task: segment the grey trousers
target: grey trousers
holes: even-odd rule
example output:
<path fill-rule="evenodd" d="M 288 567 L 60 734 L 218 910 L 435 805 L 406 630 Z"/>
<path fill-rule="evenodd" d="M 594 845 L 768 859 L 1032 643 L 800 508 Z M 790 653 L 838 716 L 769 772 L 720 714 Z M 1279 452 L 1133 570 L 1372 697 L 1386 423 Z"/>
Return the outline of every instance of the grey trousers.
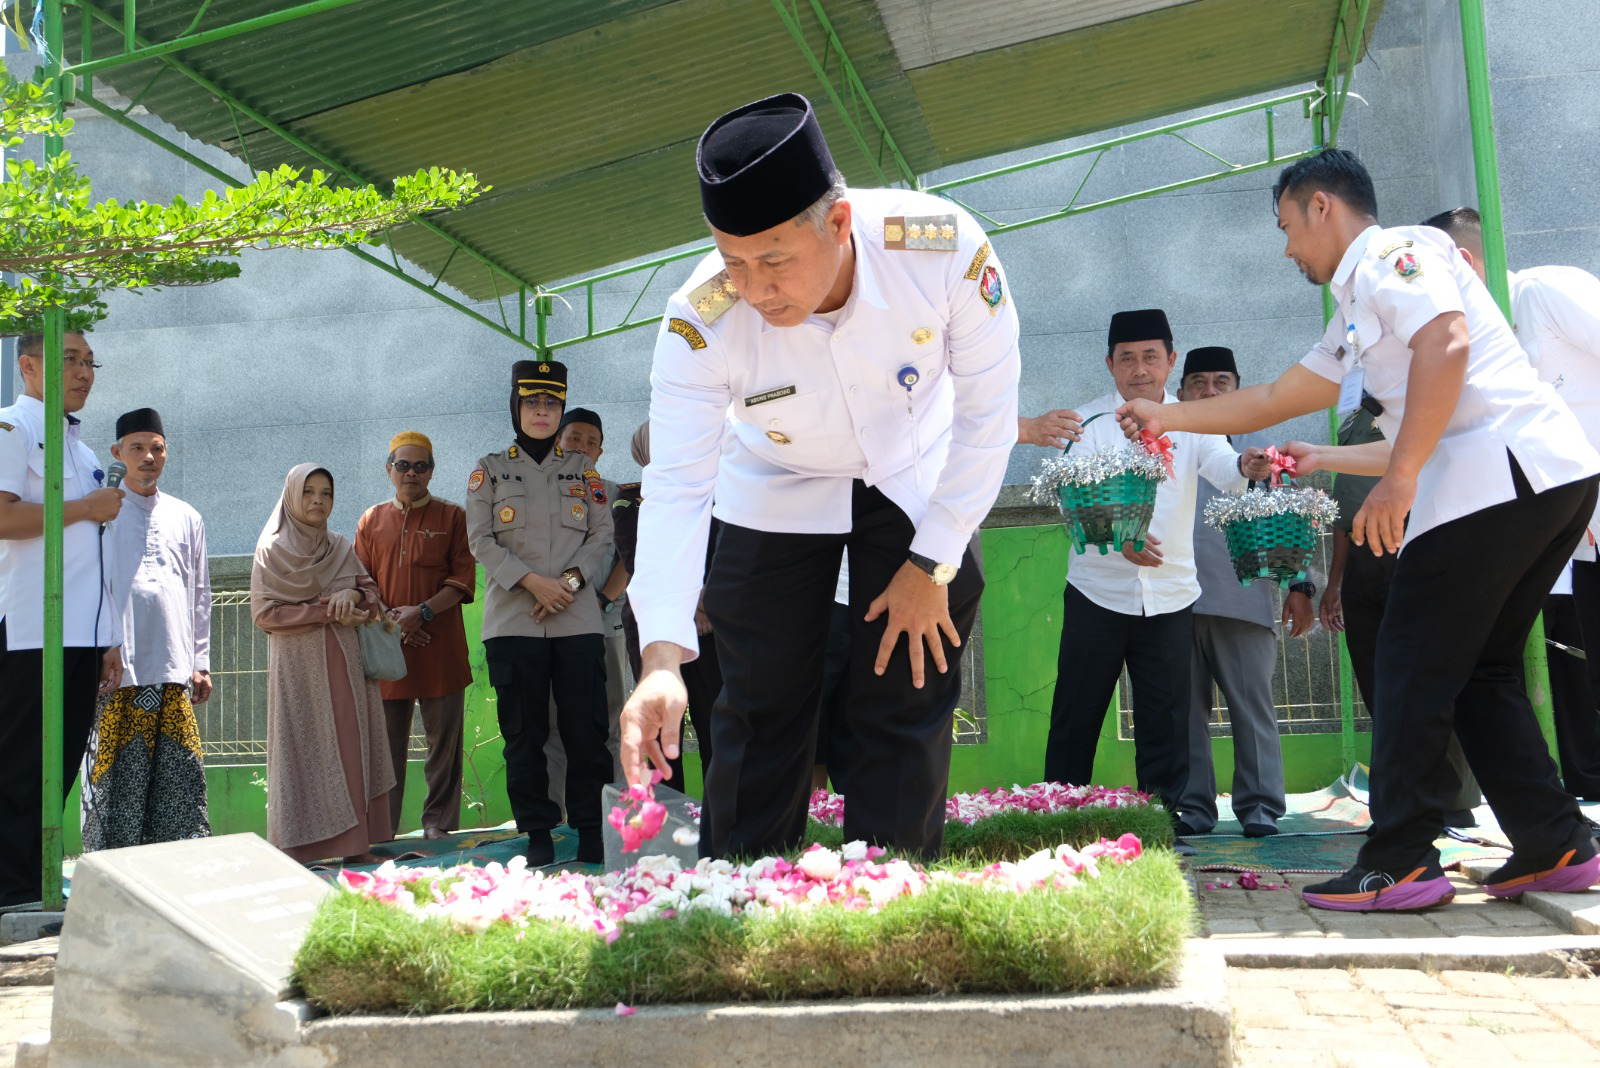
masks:
<path fill-rule="evenodd" d="M 1234 761 L 1232 803 L 1238 822 L 1274 825 L 1286 811 L 1285 784 L 1272 681 L 1277 661 L 1278 639 L 1271 629 L 1233 618 L 1195 614 L 1192 660 L 1191 711 L 1188 721 L 1188 778 L 1179 800 L 1179 816 L 1200 834 L 1214 830 L 1217 820 L 1217 790 L 1209 727 L 1213 679 L 1222 692 L 1232 730 Z"/>
<path fill-rule="evenodd" d="M 411 734 L 414 706 L 419 705 L 428 749 L 424 765 L 424 775 L 427 788 L 421 819 L 422 826 L 448 831 L 459 829 L 463 770 L 463 741 L 464 691 L 442 697 L 425 699 L 387 700 L 383 702 L 391 758 L 397 782 L 390 792 L 391 827 L 398 833 L 405 786 L 407 756 Z"/>
<path fill-rule="evenodd" d="M 620 760 L 620 713 L 633 687 L 620 611 L 604 616 L 604 655 L 606 678 L 605 682 L 609 721 L 608 748 L 612 756 L 613 768 L 613 782 L 621 782 L 623 778 Z M 544 749 L 547 762 L 551 799 L 559 806 L 564 806 L 567 760 L 562 741 L 555 727 L 556 707 L 553 693 L 550 704 L 550 730 Z M 675 787 L 681 789 L 682 783 L 674 783 Z"/>

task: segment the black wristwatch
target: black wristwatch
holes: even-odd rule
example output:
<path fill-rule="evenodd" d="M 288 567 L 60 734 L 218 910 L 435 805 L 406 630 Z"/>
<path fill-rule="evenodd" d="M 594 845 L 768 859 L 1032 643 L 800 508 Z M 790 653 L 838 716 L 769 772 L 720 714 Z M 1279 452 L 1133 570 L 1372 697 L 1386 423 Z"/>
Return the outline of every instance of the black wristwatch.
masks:
<path fill-rule="evenodd" d="M 1300 593 L 1304 594 L 1308 597 L 1314 597 L 1316 593 L 1317 587 L 1313 581 L 1308 580 L 1291 584 L 1288 588 L 1289 592 L 1294 593 Z"/>
<path fill-rule="evenodd" d="M 429 622 L 433 621 L 435 617 L 435 613 L 427 603 L 424 602 L 419 605 L 419 609 L 421 617 L 424 622 Z"/>
<path fill-rule="evenodd" d="M 929 575 L 935 585 L 946 586 L 956 577 L 958 570 L 956 565 L 941 563 L 916 553 L 909 553 L 908 557 L 911 563 Z"/>

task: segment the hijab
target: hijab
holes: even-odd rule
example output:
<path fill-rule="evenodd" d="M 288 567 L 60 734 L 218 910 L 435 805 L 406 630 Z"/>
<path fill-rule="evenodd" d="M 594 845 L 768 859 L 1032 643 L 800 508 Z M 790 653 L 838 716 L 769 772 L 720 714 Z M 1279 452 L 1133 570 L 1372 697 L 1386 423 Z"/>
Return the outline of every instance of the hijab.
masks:
<path fill-rule="evenodd" d="M 319 599 L 337 580 L 366 576 L 348 538 L 305 519 L 302 496 L 308 478 L 318 471 L 333 479 L 325 465 L 305 462 L 289 470 L 281 496 L 258 539 L 251 579 L 252 615 L 257 618 L 275 604 L 299 604 Z"/>
<path fill-rule="evenodd" d="M 632 457 L 642 470 L 650 464 L 650 439 L 649 422 L 647 421 L 638 426 L 633 435 L 630 446 L 630 450 Z"/>

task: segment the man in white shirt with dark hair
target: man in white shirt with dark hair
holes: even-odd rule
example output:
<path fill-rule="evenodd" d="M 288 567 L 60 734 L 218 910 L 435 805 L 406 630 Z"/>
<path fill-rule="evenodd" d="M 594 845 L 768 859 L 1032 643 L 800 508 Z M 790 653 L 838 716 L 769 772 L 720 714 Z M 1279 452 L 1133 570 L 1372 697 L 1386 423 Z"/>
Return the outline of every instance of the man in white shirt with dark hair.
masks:
<path fill-rule="evenodd" d="M 1435 846 L 1452 780 L 1444 757 L 1452 725 L 1515 854 L 1484 883 L 1490 896 L 1582 891 L 1600 878 L 1600 857 L 1575 800 L 1563 790 L 1527 696 L 1521 670 L 1523 646 L 1541 605 L 1596 510 L 1600 460 L 1571 411 L 1536 373 L 1494 301 L 1445 235 L 1430 227 L 1381 228 L 1372 178 L 1353 153 L 1328 148 L 1285 169 L 1273 192 L 1288 255 L 1312 284 L 1328 284 L 1339 305 L 1320 342 L 1273 383 L 1171 406 L 1131 400 L 1121 412 L 1127 432 L 1181 429 L 1228 433 L 1256 430 L 1335 405 L 1352 412 L 1366 390 L 1381 406 L 1382 441 L 1356 446 L 1290 444 L 1301 469 L 1382 475 L 1352 522 L 1353 551 L 1400 554 L 1377 641 L 1375 701 L 1385 712 L 1374 720 L 1371 798 L 1372 830 L 1352 870 L 1302 891 L 1309 906 L 1344 911 L 1407 911 L 1447 904 L 1455 895 Z"/>
<path fill-rule="evenodd" d="M 1221 490 L 1243 489 L 1248 478 L 1267 478 L 1271 468 L 1259 447 L 1236 454 L 1224 436 L 1178 433 L 1171 436 L 1173 477 L 1160 485 L 1145 547 L 1136 553 L 1131 542 L 1104 556 L 1094 550 L 1071 556 L 1065 589 L 1058 671 L 1044 758 L 1045 780 L 1076 785 L 1090 784 L 1101 726 L 1124 663 L 1129 669 L 1134 713 L 1136 779 L 1139 788 L 1160 798 L 1176 821 L 1187 778 L 1193 632 L 1192 606 L 1201 594 L 1192 550 L 1197 481 L 1201 475 Z M 1116 390 L 1075 409 L 1082 418 L 1080 451 L 1121 448 L 1126 442 L 1112 413 L 1129 400 L 1142 398 L 1156 405 L 1177 402 L 1164 388 L 1177 360 L 1171 327 L 1162 309 L 1114 313 L 1108 332 L 1106 363 Z"/>

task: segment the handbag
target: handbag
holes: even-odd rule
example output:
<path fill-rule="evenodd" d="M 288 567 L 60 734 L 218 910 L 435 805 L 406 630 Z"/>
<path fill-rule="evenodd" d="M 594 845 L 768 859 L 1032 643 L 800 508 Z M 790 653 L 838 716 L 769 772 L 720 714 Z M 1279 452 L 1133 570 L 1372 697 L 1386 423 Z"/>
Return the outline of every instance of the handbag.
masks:
<path fill-rule="evenodd" d="M 364 673 L 369 680 L 394 681 L 405 677 L 407 668 L 401 643 L 399 628 L 393 621 L 381 617 L 357 627 Z"/>

